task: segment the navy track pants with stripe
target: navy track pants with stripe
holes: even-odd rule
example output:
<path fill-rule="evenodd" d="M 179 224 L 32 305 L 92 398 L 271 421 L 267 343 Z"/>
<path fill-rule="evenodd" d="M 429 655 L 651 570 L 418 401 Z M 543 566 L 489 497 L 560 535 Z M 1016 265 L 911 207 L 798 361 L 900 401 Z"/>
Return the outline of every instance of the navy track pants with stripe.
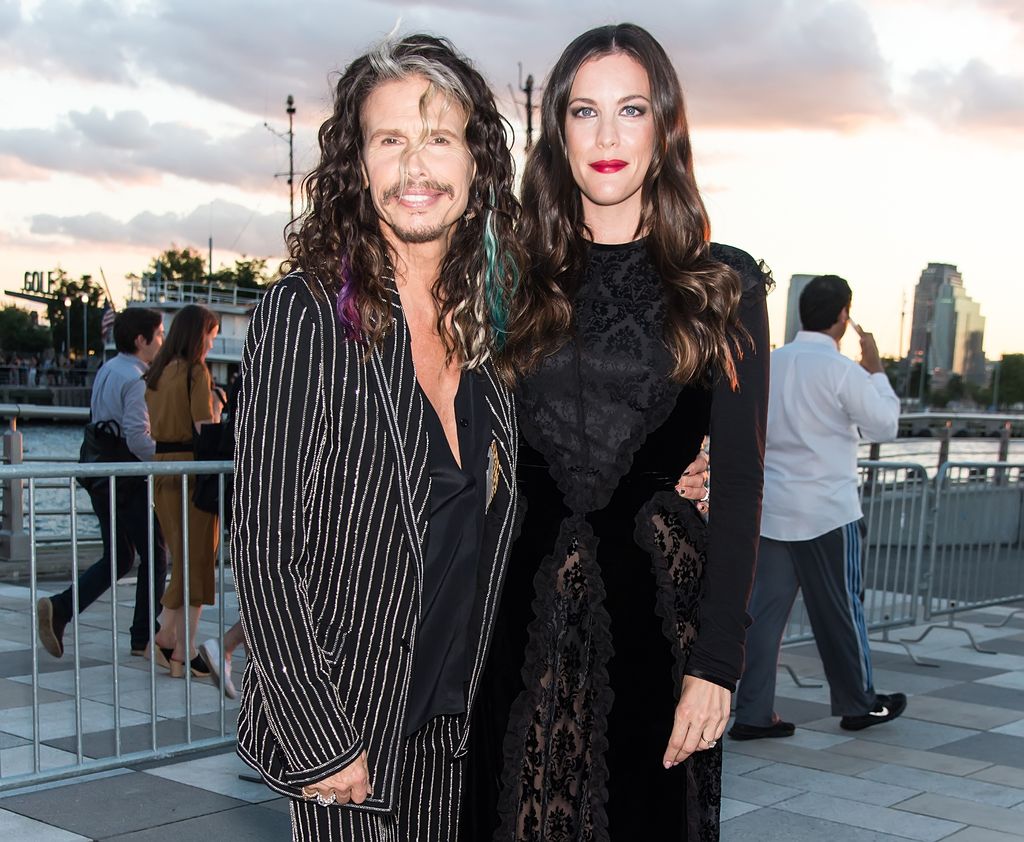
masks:
<path fill-rule="evenodd" d="M 830 688 L 832 715 L 855 716 L 866 714 L 875 704 L 870 652 L 863 608 L 861 574 L 865 526 L 862 518 L 810 540 L 785 542 L 761 537 L 755 580 L 748 610 L 753 622 L 747 633 L 746 665 L 736 698 L 736 722 L 764 727 L 772 723 L 777 670 L 781 641 L 795 597 L 800 589 Z"/>

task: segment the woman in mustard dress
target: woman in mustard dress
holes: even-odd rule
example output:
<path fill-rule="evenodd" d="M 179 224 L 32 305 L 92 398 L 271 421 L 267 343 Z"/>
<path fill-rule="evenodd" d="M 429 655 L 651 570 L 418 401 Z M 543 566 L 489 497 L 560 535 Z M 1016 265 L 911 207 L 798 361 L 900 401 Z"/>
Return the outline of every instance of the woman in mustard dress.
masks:
<path fill-rule="evenodd" d="M 223 402 L 213 385 L 205 360 L 219 329 L 217 315 L 201 305 L 187 305 L 175 316 L 160 352 L 146 374 L 148 404 L 152 434 L 157 444 L 156 461 L 189 461 L 193 459 L 193 435 L 202 425 L 219 422 Z M 170 583 L 164 595 L 161 628 L 156 637 L 157 649 L 153 656 L 176 677 L 184 676 L 186 638 L 185 634 L 182 501 L 182 478 L 178 476 L 157 476 L 155 480 L 155 507 L 173 561 Z M 216 594 L 214 568 L 219 536 L 218 517 L 195 507 L 188 492 L 188 620 L 190 625 L 188 661 L 194 676 L 208 676 L 209 668 L 196 650 L 196 634 L 202 606 L 214 604 Z"/>

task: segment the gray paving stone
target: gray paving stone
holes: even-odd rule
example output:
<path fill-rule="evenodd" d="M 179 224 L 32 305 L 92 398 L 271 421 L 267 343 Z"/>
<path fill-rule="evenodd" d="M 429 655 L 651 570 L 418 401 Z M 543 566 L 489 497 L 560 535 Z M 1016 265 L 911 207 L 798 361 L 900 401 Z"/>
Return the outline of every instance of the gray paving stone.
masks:
<path fill-rule="evenodd" d="M 902 692 L 908 694 L 921 694 L 957 684 L 959 680 L 942 674 L 940 670 L 933 669 L 927 674 L 918 674 L 899 671 L 895 668 L 883 669 L 875 668 L 873 672 L 874 685 L 882 692 Z"/>
<path fill-rule="evenodd" d="M 885 764 L 861 775 L 873 781 L 887 783 L 920 791 L 952 796 L 1001 807 L 1011 807 L 1024 802 L 1024 790 L 970 778 Z"/>
<path fill-rule="evenodd" d="M 984 648 L 992 649 L 1000 653 L 1019 655 L 1024 655 L 1024 641 L 1013 638 L 1000 638 L 987 641 Z"/>
<path fill-rule="evenodd" d="M 31 706 L 33 702 L 31 685 L 5 678 L 0 678 L 0 710 L 27 706 Z M 45 704 L 50 702 L 63 701 L 73 697 L 47 689 L 39 688 L 39 704 Z"/>
<path fill-rule="evenodd" d="M 88 838 L 6 810 L 0 810 L 0 838 L 14 842 L 89 842 Z"/>
<path fill-rule="evenodd" d="M 778 694 L 775 701 L 775 711 L 783 720 L 791 722 L 799 726 L 809 721 L 817 720 L 830 715 L 830 708 L 828 704 L 791 698 Z"/>
<path fill-rule="evenodd" d="M 924 842 L 935 842 L 962 828 L 963 824 L 932 817 L 903 812 L 894 808 L 878 806 L 868 806 L 863 803 L 817 793 L 808 793 L 781 803 L 774 808 L 844 824 L 899 836 Z"/>
<path fill-rule="evenodd" d="M 928 655 L 925 660 L 938 664 L 937 668 L 918 665 L 914 664 L 905 653 L 884 653 L 873 650 L 872 655 L 873 666 L 912 675 L 951 679 L 962 682 L 976 681 L 1006 671 L 998 667 L 960 663 L 956 661 L 940 660 Z M 915 651 L 921 658 L 923 653 Z"/>
<path fill-rule="evenodd" d="M 728 743 L 726 749 L 723 755 L 723 768 L 726 773 L 737 775 L 741 775 L 769 764 L 770 760 L 732 752 Z"/>
<path fill-rule="evenodd" d="M 30 739 L 17 735 L 4 732 L 0 732 L 0 749 L 5 749 L 28 744 L 32 742 Z"/>
<path fill-rule="evenodd" d="M 979 730 L 988 730 L 1018 720 L 1021 712 L 1003 707 L 996 707 L 929 695 L 917 695 L 909 701 L 905 716 L 915 719 Z M 1024 708 L 1024 699 L 1020 704 Z"/>
<path fill-rule="evenodd" d="M 15 676 L 31 675 L 32 671 L 31 652 L 30 648 L 0 653 L 0 678 L 9 678 Z M 74 669 L 72 653 L 67 651 L 63 659 L 55 659 L 40 648 L 37 667 L 39 674 L 65 671 Z M 104 662 L 89 658 L 80 658 L 80 667 L 100 666 Z"/>
<path fill-rule="evenodd" d="M 925 793 L 900 804 L 896 809 L 917 814 L 1008 833 L 1016 833 L 1022 829 L 1022 815 L 1016 811 L 949 796 Z"/>
<path fill-rule="evenodd" d="M 841 793 L 844 799 L 879 806 L 887 807 L 916 795 L 922 790 L 873 782 L 874 769 L 857 777 L 843 775 L 779 763 L 756 770 L 745 776 L 782 786 L 815 793 L 832 794 Z"/>
<path fill-rule="evenodd" d="M 982 683 L 964 683 L 934 691 L 928 694 L 936 697 L 969 702 L 982 705 L 1005 708 L 1018 711 L 1024 709 L 1024 700 L 1019 690 Z"/>
<path fill-rule="evenodd" d="M 119 834 L 176 823 L 198 816 L 230 809 L 244 805 L 241 801 L 142 773 L 119 775 L 116 780 L 104 779 L 72 784 L 49 790 L 7 797 L 0 802 L 3 808 L 38 820 L 58 824 L 62 828 L 88 837 L 104 839 Z M 219 838 L 245 838 L 233 835 Z M 133 809 L 126 809 L 126 805 L 134 805 Z"/>
<path fill-rule="evenodd" d="M 1018 768 L 1002 765 L 991 765 L 970 775 L 971 778 L 1024 790 L 1024 768 Z"/>
<path fill-rule="evenodd" d="M 784 763 L 846 775 L 855 775 L 879 764 L 875 761 L 862 758 L 834 754 L 831 750 L 821 751 L 785 745 L 785 739 L 747 741 L 733 744 L 731 751 L 765 759 L 780 763 Z"/>
<path fill-rule="evenodd" d="M 863 740 L 920 749 L 928 749 L 935 748 L 944 744 L 976 735 L 979 731 L 917 720 L 906 715 L 891 722 L 855 732 L 858 739 Z M 806 723 L 805 727 L 838 735 L 851 734 L 839 728 L 839 719 L 828 718 L 814 722 Z M 914 700 L 908 700 L 908 713 Z"/>
<path fill-rule="evenodd" d="M 82 741 L 84 754 L 91 758 L 111 757 L 116 755 L 115 732 L 113 728 L 83 735 Z M 142 724 L 121 727 L 121 754 L 134 752 L 151 750 L 152 746 L 151 728 L 149 724 Z M 159 720 L 157 724 L 157 748 L 183 744 L 186 738 L 185 720 Z M 76 752 L 76 737 L 73 735 L 56 739 L 44 740 L 45 744 L 68 751 Z M 218 736 L 217 732 L 197 725 L 193 722 L 191 733 L 192 740 L 196 741 Z"/>
<path fill-rule="evenodd" d="M 169 826 L 162 826 L 111 837 L 106 842 L 180 842 L 191 839 L 224 840 L 244 840 L 248 842 L 279 842 L 290 838 L 290 818 L 278 811 L 253 805 L 217 812 L 177 822 Z"/>
<path fill-rule="evenodd" d="M 906 837 L 900 837 L 865 829 L 857 828 L 822 819 L 781 811 L 775 808 L 762 808 L 722 823 L 721 842 L 821 842 L 826 839 L 844 842 L 906 842 Z"/>
<path fill-rule="evenodd" d="M 873 760 L 879 763 L 885 763 L 960 776 L 972 774 L 990 765 L 989 761 L 971 759 L 945 754 L 935 751 L 926 751 L 881 743 L 857 740 L 835 746 L 830 751 L 845 755 Z"/>
<path fill-rule="evenodd" d="M 720 821 L 725 822 L 736 817 L 759 809 L 756 805 L 747 803 L 724 797 L 721 799 L 720 812 Z"/>
<path fill-rule="evenodd" d="M 1000 764 L 1024 769 L 1024 738 L 999 734 L 981 733 L 971 738 L 958 741 L 942 746 L 943 753 L 986 761 L 991 764 Z"/>
<path fill-rule="evenodd" d="M 1017 834 L 1010 834 L 983 828 L 972 827 L 968 827 L 946 838 L 943 842 L 1019 842 L 1023 837 Z"/>
<path fill-rule="evenodd" d="M 806 788 L 799 789 L 754 777 L 753 774 L 743 776 L 728 774 L 723 774 L 723 796 L 736 800 L 759 806 L 769 806 L 802 793 Z M 768 767 L 763 767 L 769 769 L 777 764 L 773 764 Z"/>

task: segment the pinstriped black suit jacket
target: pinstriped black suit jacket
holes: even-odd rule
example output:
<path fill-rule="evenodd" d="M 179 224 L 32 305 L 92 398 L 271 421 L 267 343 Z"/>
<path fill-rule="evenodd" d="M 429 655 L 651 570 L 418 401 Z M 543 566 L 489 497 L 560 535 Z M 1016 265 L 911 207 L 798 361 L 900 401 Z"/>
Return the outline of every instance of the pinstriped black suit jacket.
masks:
<path fill-rule="evenodd" d="M 238 418 L 231 547 L 240 611 L 250 657 L 244 676 L 237 751 L 278 792 L 299 798 L 302 788 L 340 770 L 366 749 L 373 792 L 361 809 L 390 810 L 396 786 L 396 755 L 403 737 L 411 665 L 419 621 L 423 549 L 429 513 L 429 475 L 423 397 L 416 385 L 408 331 L 396 291 L 393 295 L 394 325 L 382 346 L 367 356 L 363 347 L 344 338 L 330 301 L 312 294 L 309 285 L 319 283 L 294 273 L 273 287 L 254 311 L 244 349 Z M 486 365 L 479 376 L 491 411 L 491 431 L 500 473 L 486 516 L 471 635 L 474 658 L 468 702 L 472 706 L 490 637 L 515 521 L 517 429 L 511 395 Z M 460 754 L 464 753 L 468 729 L 462 736 Z"/>

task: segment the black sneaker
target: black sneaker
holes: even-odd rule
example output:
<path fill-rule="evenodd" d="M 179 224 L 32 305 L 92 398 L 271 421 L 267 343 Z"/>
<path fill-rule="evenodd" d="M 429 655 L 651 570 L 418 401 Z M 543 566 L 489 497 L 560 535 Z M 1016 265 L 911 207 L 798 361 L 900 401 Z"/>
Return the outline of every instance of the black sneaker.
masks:
<path fill-rule="evenodd" d="M 901 693 L 887 694 L 877 694 L 875 707 L 866 714 L 857 716 L 843 716 L 840 721 L 840 727 L 846 730 L 856 731 L 887 722 L 897 718 L 905 711 L 907 702 L 905 695 Z"/>
<path fill-rule="evenodd" d="M 749 740 L 767 738 L 781 738 L 793 736 L 795 729 L 795 724 L 776 719 L 770 726 L 756 726 L 743 724 L 738 722 L 734 723 L 728 734 L 731 739 L 738 740 Z"/>
<path fill-rule="evenodd" d="M 53 601 L 46 596 L 37 601 L 37 624 L 39 639 L 44 648 L 55 658 L 61 658 L 64 653 L 63 636 L 67 621 L 56 616 Z"/>

